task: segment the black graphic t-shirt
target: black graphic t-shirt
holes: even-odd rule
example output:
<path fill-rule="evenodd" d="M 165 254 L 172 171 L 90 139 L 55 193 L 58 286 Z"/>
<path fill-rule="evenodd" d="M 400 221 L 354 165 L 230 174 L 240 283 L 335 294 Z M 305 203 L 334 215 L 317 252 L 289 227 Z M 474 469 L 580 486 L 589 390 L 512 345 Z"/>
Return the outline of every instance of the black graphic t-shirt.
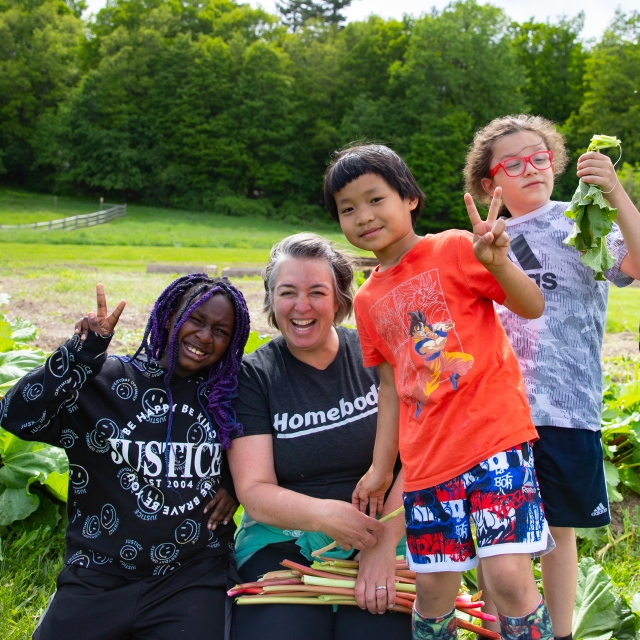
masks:
<path fill-rule="evenodd" d="M 220 484 L 233 491 L 217 435 L 217 429 L 206 411 L 209 390 L 205 373 L 187 378 L 174 377 L 171 386 L 174 408 L 170 446 L 166 446 L 169 406 L 164 380 L 165 371 L 156 362 L 140 360 L 133 362 L 105 355 L 110 341 L 90 331 L 84 344 L 76 336 L 57 349 L 43 365 L 23 377 L 0 402 L 0 420 L 2 427 L 23 439 L 44 442 L 65 448 L 70 465 L 65 563 L 130 577 L 166 574 L 188 559 L 232 552 L 233 522 L 209 532 L 204 507 L 216 493 Z"/>
<path fill-rule="evenodd" d="M 244 358 L 239 378 L 238 397 L 235 403 L 238 422 L 242 422 L 245 436 L 264 434 L 272 434 L 276 476 L 280 486 L 316 498 L 351 501 L 351 495 L 358 481 L 371 465 L 377 422 L 379 380 L 376 368 L 363 367 L 361 350 L 356 330 L 337 327 L 340 345 L 336 359 L 324 370 L 319 370 L 296 359 L 290 352 L 283 337 L 278 337 Z"/>

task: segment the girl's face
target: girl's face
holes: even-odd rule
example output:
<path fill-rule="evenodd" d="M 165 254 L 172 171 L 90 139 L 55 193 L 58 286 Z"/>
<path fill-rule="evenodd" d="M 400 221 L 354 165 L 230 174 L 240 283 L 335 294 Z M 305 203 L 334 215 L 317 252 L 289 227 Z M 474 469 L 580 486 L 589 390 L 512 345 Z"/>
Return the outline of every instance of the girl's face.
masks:
<path fill-rule="evenodd" d="M 307 361 L 309 356 L 331 349 L 335 340 L 334 319 L 339 306 L 335 293 L 334 282 L 330 265 L 323 259 L 303 259 L 287 258 L 278 266 L 272 300 L 272 306 L 277 324 L 293 355 L 303 361 Z"/>
<path fill-rule="evenodd" d="M 225 295 L 215 294 L 194 310 L 179 330 L 177 338 L 178 344 L 178 354 L 175 372 L 178 376 L 186 377 L 212 365 L 222 357 L 231 342 L 235 326 L 235 314 L 233 304 Z M 160 364 L 166 368 L 168 364 L 168 351 L 160 360 Z M 169 327 L 169 336 L 173 331 L 173 320 Z"/>
<path fill-rule="evenodd" d="M 482 185 L 487 194 L 492 195 L 496 187 L 502 187 L 502 198 L 504 203 L 513 217 L 522 216 L 543 206 L 549 202 L 554 182 L 554 167 L 542 170 L 536 168 L 527 161 L 524 173 L 516 177 L 508 177 L 502 167 L 492 178 L 486 178 L 482 180 Z M 522 131 L 500 137 L 494 144 L 491 164 L 492 168 L 508 158 L 519 156 L 529 156 L 537 151 L 546 150 L 546 146 L 540 135 L 532 131 Z"/>

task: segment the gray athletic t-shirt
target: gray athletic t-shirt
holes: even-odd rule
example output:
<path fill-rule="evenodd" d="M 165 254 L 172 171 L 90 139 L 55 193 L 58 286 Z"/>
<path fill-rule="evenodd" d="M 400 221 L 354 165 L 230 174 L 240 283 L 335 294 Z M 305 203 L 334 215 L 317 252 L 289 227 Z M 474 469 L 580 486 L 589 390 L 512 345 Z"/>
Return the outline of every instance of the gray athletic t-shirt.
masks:
<path fill-rule="evenodd" d="M 496 304 L 496 309 L 521 365 L 534 425 L 599 430 L 601 425 L 602 380 L 601 349 L 606 319 L 609 282 L 594 280 L 594 271 L 582 265 L 579 252 L 562 242 L 572 229 L 573 221 L 563 215 L 569 203 L 553 202 L 521 217 L 507 220 L 507 229 L 511 242 L 509 257 L 537 283 L 543 294 L 546 305 L 543 317 L 529 321 Z M 616 260 L 615 265 L 604 274 L 607 280 L 619 287 L 628 286 L 634 279 L 620 272 L 619 267 L 628 250 L 616 224 L 606 239 L 609 249 Z"/>

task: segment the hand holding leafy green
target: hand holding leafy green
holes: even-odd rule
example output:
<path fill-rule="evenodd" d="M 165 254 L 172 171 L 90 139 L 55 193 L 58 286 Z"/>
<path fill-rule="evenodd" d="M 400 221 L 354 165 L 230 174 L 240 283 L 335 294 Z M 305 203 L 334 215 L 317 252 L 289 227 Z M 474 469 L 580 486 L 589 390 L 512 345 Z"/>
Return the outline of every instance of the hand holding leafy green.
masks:
<path fill-rule="evenodd" d="M 604 197 L 601 187 L 597 184 L 588 184 L 581 179 L 569 207 L 565 212 L 566 216 L 574 220 L 574 225 L 572 231 L 563 242 L 568 245 L 576 248 L 581 254 L 581 260 L 584 265 L 594 270 L 596 280 L 604 280 L 604 271 L 614 266 L 615 260 L 609 251 L 606 242 L 606 236 L 611 231 L 612 225 L 617 216 L 617 209 L 610 207 Z M 621 146 L 621 141 L 614 137 L 601 135 L 594 135 L 588 148 L 587 152 L 599 151 L 602 149 Z"/>

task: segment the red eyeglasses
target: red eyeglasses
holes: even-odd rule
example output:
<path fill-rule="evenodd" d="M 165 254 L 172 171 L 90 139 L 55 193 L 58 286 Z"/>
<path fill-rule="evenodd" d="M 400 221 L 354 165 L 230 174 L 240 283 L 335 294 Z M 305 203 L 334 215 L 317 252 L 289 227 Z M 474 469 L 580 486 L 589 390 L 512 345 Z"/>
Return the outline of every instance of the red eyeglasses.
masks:
<path fill-rule="evenodd" d="M 536 170 L 544 170 L 548 169 L 552 166 L 553 154 L 553 150 L 541 150 L 529 156 L 523 157 L 514 157 L 508 158 L 499 163 L 490 170 L 489 177 L 493 177 L 502 167 L 508 177 L 517 177 L 521 175 L 525 172 L 527 163 L 531 164 Z"/>

